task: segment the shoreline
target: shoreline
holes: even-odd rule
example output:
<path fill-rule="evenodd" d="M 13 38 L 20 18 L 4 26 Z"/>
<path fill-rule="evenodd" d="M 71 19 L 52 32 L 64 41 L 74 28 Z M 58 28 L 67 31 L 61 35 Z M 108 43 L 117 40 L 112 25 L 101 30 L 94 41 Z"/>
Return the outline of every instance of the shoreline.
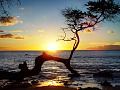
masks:
<path fill-rule="evenodd" d="M 76 88 L 72 87 L 58 86 L 44 86 L 40 87 L 35 87 L 21 88 L 13 88 L 9 89 L 11 88 L 4 89 L 4 88 L 0 90 L 120 90 L 120 86 L 112 87 L 105 87 L 101 89 L 100 89 L 96 87 L 92 87 L 82 88 L 80 87 Z"/>
<path fill-rule="evenodd" d="M 78 90 L 76 88 L 70 87 L 69 88 L 68 87 L 64 87 L 64 86 L 43 86 L 43 87 L 30 87 L 30 88 L 12 88 L 12 89 L 5 89 L 5 90 Z M 4 89 L 3 90 L 4 90 Z"/>
<path fill-rule="evenodd" d="M 59 84 L 55 84 L 57 83 L 52 84 L 47 82 L 43 82 L 39 83 L 41 82 L 37 82 L 31 83 L 33 82 L 29 83 L 31 82 L 23 82 L 19 83 L 15 82 L 10 84 L 9 82 L 7 86 L 7 83 L 5 87 L 3 85 L 3 88 L 1 84 L 0 86 L 0 90 L 120 90 L 120 86 L 108 87 L 110 86 L 105 86 L 101 88 L 100 88 L 96 86 L 97 87 L 92 86 L 84 87 L 79 87 L 81 86 L 76 87 L 67 85 Z"/>

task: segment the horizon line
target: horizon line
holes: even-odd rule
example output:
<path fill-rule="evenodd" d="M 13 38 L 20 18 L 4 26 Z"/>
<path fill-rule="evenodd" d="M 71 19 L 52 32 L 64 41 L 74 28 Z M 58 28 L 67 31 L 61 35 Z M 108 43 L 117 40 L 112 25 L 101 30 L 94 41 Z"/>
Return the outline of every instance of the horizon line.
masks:
<path fill-rule="evenodd" d="M 94 50 L 90 49 L 89 50 L 85 49 L 87 50 L 74 50 L 77 51 L 113 51 L 117 50 L 115 51 L 119 50 L 120 50 L 120 49 L 114 49 L 116 50 L 110 49 L 112 50 L 108 49 L 109 50 L 106 49 L 102 50 L 104 49 L 99 50 L 101 49 L 97 50 L 98 49 Z M 52 51 L 50 50 L 0 50 L 1 51 Z M 72 51 L 70 50 L 52 50 L 55 51 Z"/>

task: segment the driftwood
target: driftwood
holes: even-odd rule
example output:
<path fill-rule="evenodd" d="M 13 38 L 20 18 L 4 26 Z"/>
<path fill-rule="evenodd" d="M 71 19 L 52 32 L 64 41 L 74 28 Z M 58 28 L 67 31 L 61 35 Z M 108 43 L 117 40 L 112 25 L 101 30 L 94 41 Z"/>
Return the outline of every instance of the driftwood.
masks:
<path fill-rule="evenodd" d="M 0 79 L 5 79 L 14 80 L 18 80 L 16 81 L 22 80 L 26 77 L 30 76 L 37 75 L 40 73 L 41 69 L 41 67 L 45 61 L 53 60 L 59 62 L 63 63 L 72 74 L 69 75 L 72 76 L 79 76 L 81 75 L 76 72 L 78 71 L 73 70 L 73 69 L 70 65 L 70 59 L 65 59 L 57 57 L 54 57 L 45 53 L 44 51 L 43 54 L 39 56 L 35 59 L 35 65 L 33 69 L 31 70 L 28 69 L 27 64 L 25 61 L 23 64 L 19 64 L 19 69 L 21 69 L 20 72 L 13 73 L 11 72 L 4 71 L 0 71 Z"/>

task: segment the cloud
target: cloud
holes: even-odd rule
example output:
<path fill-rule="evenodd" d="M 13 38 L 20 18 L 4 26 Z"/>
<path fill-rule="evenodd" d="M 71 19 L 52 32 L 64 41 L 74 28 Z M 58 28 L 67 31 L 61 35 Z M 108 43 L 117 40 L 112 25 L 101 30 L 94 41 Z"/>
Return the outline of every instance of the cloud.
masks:
<path fill-rule="evenodd" d="M 9 38 L 18 39 L 24 39 L 24 37 L 22 35 L 18 34 L 9 34 L 3 33 L 5 34 L 0 34 L 0 40 L 4 40 Z"/>
<path fill-rule="evenodd" d="M 21 10 L 24 10 L 23 6 L 22 8 L 18 8 Z"/>
<path fill-rule="evenodd" d="M 120 45 L 103 45 L 105 46 L 100 46 L 88 48 L 86 49 L 95 50 L 120 50 Z"/>
<path fill-rule="evenodd" d="M 38 36 L 31 35 L 27 35 L 23 37 L 29 37 L 36 38 Z"/>
<path fill-rule="evenodd" d="M 18 18 L 21 16 L 16 16 Z"/>
<path fill-rule="evenodd" d="M 23 21 L 18 21 L 21 23 L 23 23 Z"/>
<path fill-rule="evenodd" d="M 6 30 L 0 30 L 0 32 L 6 32 Z"/>
<path fill-rule="evenodd" d="M 94 33 L 90 30 L 92 29 L 88 29 L 84 30 L 84 33 Z"/>
<path fill-rule="evenodd" d="M 5 51 L 3 50 L 8 50 L 12 48 L 8 47 L 0 47 L 0 51 L 2 50 Z"/>
<path fill-rule="evenodd" d="M 17 36 L 19 37 L 14 37 L 14 39 L 26 39 L 23 37 Z"/>
<path fill-rule="evenodd" d="M 112 45 L 120 45 L 120 42 L 116 42 Z"/>
<path fill-rule="evenodd" d="M 16 30 L 14 31 L 9 31 L 12 32 L 22 32 L 22 30 Z"/>
<path fill-rule="evenodd" d="M 90 29 L 86 29 L 82 32 L 79 32 L 79 34 L 88 33 L 92 33 L 94 32 Z"/>
<path fill-rule="evenodd" d="M 107 31 L 107 33 L 116 33 L 113 31 Z"/>
<path fill-rule="evenodd" d="M 98 27 L 100 26 L 96 26 L 94 27 Z"/>
<path fill-rule="evenodd" d="M 98 45 L 109 45 L 109 43 L 101 43 L 93 42 L 95 43 L 91 43 L 89 44 Z"/>
<path fill-rule="evenodd" d="M 15 36 L 12 34 L 0 34 L 0 38 L 2 39 L 13 38 Z"/>
<path fill-rule="evenodd" d="M 43 37 L 49 36 L 47 35 L 39 35 Z"/>
<path fill-rule="evenodd" d="M 44 32 L 44 30 L 38 30 L 38 32 Z"/>
<path fill-rule="evenodd" d="M 5 26 L 17 24 L 19 22 L 20 23 L 24 23 L 22 21 L 18 21 L 15 17 L 0 17 L 0 26 Z"/>

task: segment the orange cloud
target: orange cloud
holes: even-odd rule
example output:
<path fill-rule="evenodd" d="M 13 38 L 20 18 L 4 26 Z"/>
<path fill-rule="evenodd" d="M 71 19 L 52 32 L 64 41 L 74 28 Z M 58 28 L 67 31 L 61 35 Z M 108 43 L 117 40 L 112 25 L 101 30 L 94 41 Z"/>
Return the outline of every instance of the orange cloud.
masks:
<path fill-rule="evenodd" d="M 0 26 L 5 26 L 17 24 L 19 22 L 20 23 L 24 23 L 22 21 L 18 21 L 15 17 L 0 17 Z"/>
<path fill-rule="evenodd" d="M 39 35 L 43 37 L 49 36 L 47 35 Z"/>
<path fill-rule="evenodd" d="M 14 39 L 24 39 L 24 37 L 23 37 L 17 36 L 19 37 L 14 37 Z"/>
<path fill-rule="evenodd" d="M 36 38 L 37 36 L 30 35 L 27 35 L 23 37 L 31 37 Z"/>
<path fill-rule="evenodd" d="M 23 21 L 18 21 L 21 23 L 23 23 Z"/>
<path fill-rule="evenodd" d="M 18 18 L 21 16 L 16 16 Z"/>
<path fill-rule="evenodd" d="M 103 46 L 93 47 L 87 49 L 94 50 L 120 50 L 120 45 L 105 45 Z"/>
<path fill-rule="evenodd" d="M 9 47 L 0 47 L 0 51 L 1 50 L 5 51 L 3 50 L 9 50 L 11 48 Z"/>
<path fill-rule="evenodd" d="M 0 32 L 6 32 L 6 30 L 0 30 Z"/>
<path fill-rule="evenodd" d="M 120 42 L 116 42 L 112 45 L 120 45 Z"/>
<path fill-rule="evenodd" d="M 44 32 L 44 30 L 38 30 L 38 32 Z"/>
<path fill-rule="evenodd" d="M 88 29 L 84 30 L 84 33 L 94 33 L 90 30 L 92 29 Z"/>
<path fill-rule="evenodd" d="M 21 10 L 24 10 L 23 6 L 22 8 L 18 8 Z"/>
<path fill-rule="evenodd" d="M 107 33 L 116 33 L 113 31 L 107 31 Z"/>
<path fill-rule="evenodd" d="M 9 31 L 12 32 L 22 32 L 22 30 L 16 30 L 14 31 Z"/>
<path fill-rule="evenodd" d="M 98 45 L 108 45 L 110 43 L 100 43 L 94 42 L 89 44 Z"/>

